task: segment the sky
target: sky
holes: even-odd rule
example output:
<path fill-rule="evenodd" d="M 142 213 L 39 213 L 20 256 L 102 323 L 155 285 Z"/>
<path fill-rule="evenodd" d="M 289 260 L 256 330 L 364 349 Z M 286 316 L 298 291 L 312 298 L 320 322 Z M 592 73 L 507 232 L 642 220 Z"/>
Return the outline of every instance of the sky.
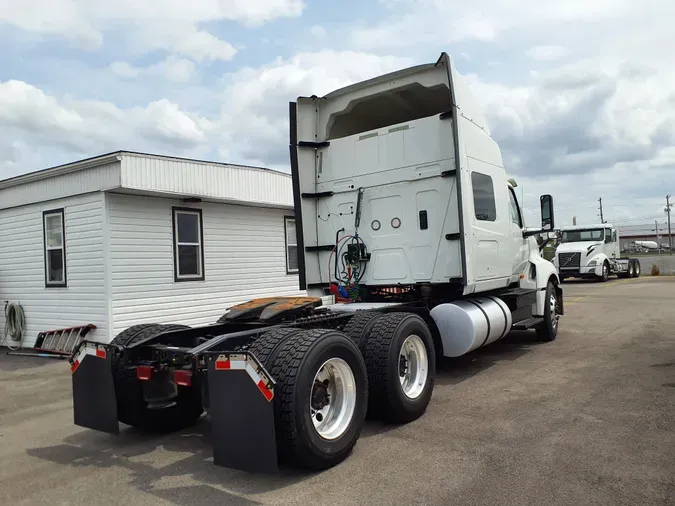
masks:
<path fill-rule="evenodd" d="M 553 194 L 558 225 L 599 222 L 599 201 L 602 197 L 604 218 L 628 229 L 644 224 L 666 224 L 665 196 L 675 192 L 675 35 L 670 35 L 675 3 L 669 0 L 550 0 L 344 0 L 340 3 L 315 0 L 53 0 L 0 1 L 0 125 L 0 179 L 112 151 L 129 150 L 268 167 L 288 171 L 288 102 L 301 95 L 324 94 L 353 82 L 412 65 L 434 62 L 443 50 L 451 55 L 459 72 L 466 77 L 476 98 L 483 103 L 492 135 L 500 145 L 507 172 L 519 185 L 528 225 L 537 226 L 539 194 Z"/>

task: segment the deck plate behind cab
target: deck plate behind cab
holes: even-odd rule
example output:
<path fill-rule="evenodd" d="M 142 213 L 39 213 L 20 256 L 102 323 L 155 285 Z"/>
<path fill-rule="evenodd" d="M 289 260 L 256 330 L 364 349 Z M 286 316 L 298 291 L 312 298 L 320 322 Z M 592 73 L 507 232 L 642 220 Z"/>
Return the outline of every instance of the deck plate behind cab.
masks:
<path fill-rule="evenodd" d="M 315 297 L 267 297 L 255 299 L 233 306 L 225 316 L 225 320 L 242 320 L 257 319 L 263 321 L 278 319 L 282 316 L 287 316 L 287 314 L 299 312 L 323 305 L 321 298 Z"/>

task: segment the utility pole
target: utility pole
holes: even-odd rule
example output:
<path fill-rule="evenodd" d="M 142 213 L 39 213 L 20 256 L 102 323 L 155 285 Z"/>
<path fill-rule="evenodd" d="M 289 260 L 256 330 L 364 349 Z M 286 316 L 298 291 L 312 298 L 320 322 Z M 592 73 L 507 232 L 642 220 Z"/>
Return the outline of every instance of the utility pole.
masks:
<path fill-rule="evenodd" d="M 605 223 L 603 214 L 602 199 L 603 198 L 599 198 L 599 206 L 601 223 Z"/>
<path fill-rule="evenodd" d="M 672 195 L 667 195 L 666 198 L 667 204 L 665 210 L 667 214 L 668 222 L 668 227 L 669 249 L 669 254 L 672 255 L 673 246 L 672 242 L 671 227 L 671 223 L 670 212 L 672 204 L 670 204 L 669 200 L 671 196 Z"/>

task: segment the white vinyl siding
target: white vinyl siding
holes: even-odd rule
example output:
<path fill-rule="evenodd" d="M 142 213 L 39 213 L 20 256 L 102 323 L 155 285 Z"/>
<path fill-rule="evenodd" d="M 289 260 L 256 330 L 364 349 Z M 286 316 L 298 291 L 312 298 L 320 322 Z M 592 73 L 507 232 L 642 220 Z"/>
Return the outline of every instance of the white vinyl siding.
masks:
<path fill-rule="evenodd" d="M 213 323 L 233 305 L 253 298 L 278 295 L 306 295 L 298 287 L 298 274 L 287 274 L 287 258 L 285 216 L 287 211 L 257 207 L 210 203 L 185 204 L 177 199 L 108 194 L 108 200 L 112 318 L 113 335 L 134 324 L 155 322 L 200 325 Z M 204 280 L 183 282 L 175 280 L 173 225 L 173 207 L 201 210 Z"/>
<path fill-rule="evenodd" d="M 0 210 L 19 206 L 30 205 L 37 202 L 47 202 L 74 196 L 102 191 L 119 187 L 121 179 L 120 172 L 120 162 L 113 162 L 84 170 L 62 174 L 47 178 L 35 180 L 14 186 L 3 187 L 0 181 Z M 47 209 L 55 206 L 49 205 Z"/>
<path fill-rule="evenodd" d="M 297 250 L 293 221 L 285 219 L 292 213 L 293 197 L 290 175 L 265 169 L 121 152 L 100 158 L 101 166 L 92 159 L 0 181 L 0 301 L 19 302 L 27 313 L 24 347 L 32 347 L 39 332 L 91 323 L 97 326 L 87 337 L 108 343 L 117 333 L 135 323 L 174 322 L 196 325 L 213 323 L 234 304 L 258 297 L 307 294 L 298 289 Z M 175 222 L 176 216 L 192 220 L 197 216 L 199 236 L 185 232 Z M 187 204 L 181 199 L 190 198 L 211 199 L 212 203 Z M 0 310 L 0 340 L 5 316 Z M 174 214 L 174 208 L 188 209 L 187 214 Z"/>
<path fill-rule="evenodd" d="M 289 209 L 293 207 L 293 193 L 290 174 L 259 168 L 154 156 L 143 156 L 126 153 L 122 157 L 121 186 L 126 189 L 166 194 L 169 198 L 173 195 L 191 195 L 205 198 L 213 198 L 252 205 L 261 205 L 267 207 L 277 206 Z"/>
<path fill-rule="evenodd" d="M 102 229 L 103 215 L 103 193 L 94 193 L 85 195 L 0 210 L 0 300 L 18 303 L 23 307 L 26 319 L 23 347 L 33 346 L 39 332 L 91 323 L 98 327 L 88 334 L 88 338 L 99 341 L 108 341 L 107 308 L 105 294 L 104 254 Z M 45 257 L 45 222 L 43 212 L 63 208 L 63 244 L 65 248 L 64 279 L 68 287 L 46 286 Z M 0 310 L 0 329 L 4 329 L 4 312 Z"/>

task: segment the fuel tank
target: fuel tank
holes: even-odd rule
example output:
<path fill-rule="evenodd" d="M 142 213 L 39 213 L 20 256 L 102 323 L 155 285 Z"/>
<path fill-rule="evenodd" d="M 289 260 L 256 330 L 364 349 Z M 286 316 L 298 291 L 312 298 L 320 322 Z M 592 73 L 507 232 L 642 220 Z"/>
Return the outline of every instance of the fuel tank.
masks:
<path fill-rule="evenodd" d="M 494 342 L 506 336 L 512 327 L 512 313 L 504 301 L 494 296 L 482 296 L 441 304 L 433 308 L 430 313 L 438 327 L 443 345 L 444 355 L 448 357 L 458 357 L 476 349 Z"/>

